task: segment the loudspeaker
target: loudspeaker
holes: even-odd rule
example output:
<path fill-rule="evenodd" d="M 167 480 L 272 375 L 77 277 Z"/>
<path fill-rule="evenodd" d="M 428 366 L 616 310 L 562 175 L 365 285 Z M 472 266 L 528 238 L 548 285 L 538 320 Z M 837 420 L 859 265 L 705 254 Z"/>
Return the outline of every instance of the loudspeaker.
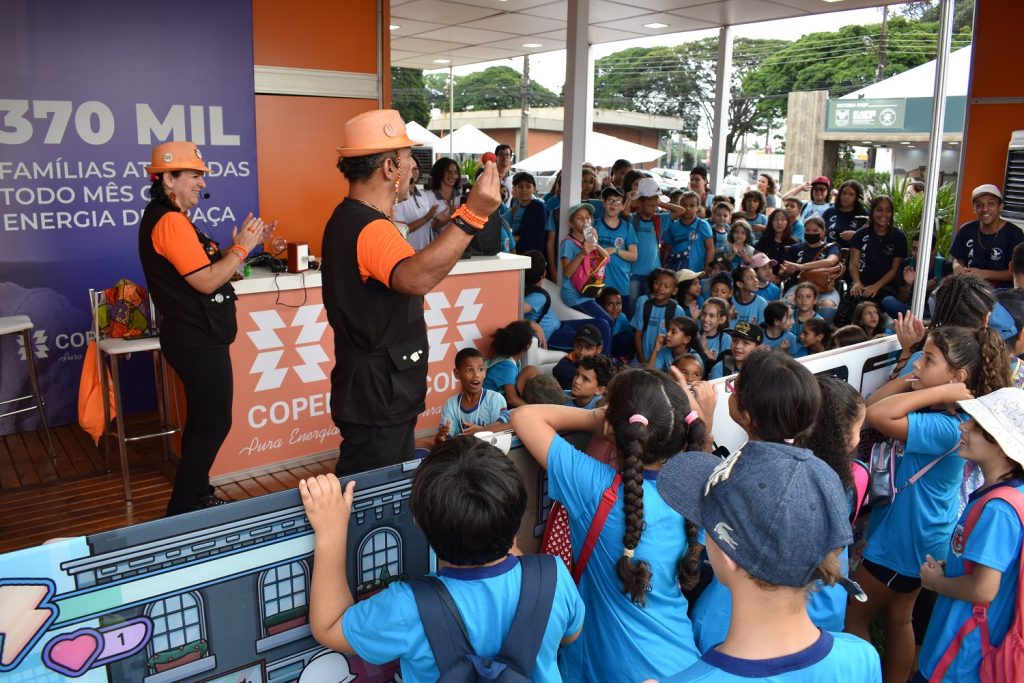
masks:
<path fill-rule="evenodd" d="M 308 270 L 309 266 L 309 248 L 307 242 L 289 242 L 287 249 L 287 271 L 293 273 L 298 273 Z"/>

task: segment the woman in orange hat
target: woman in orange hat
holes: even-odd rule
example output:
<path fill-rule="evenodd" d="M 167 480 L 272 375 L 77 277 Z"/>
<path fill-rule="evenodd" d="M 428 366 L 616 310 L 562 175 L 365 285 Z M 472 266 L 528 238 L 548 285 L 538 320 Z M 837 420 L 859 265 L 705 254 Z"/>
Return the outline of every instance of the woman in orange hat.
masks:
<path fill-rule="evenodd" d="M 229 281 L 252 249 L 270 237 L 277 222 L 268 224 L 249 213 L 240 229 L 234 228 L 231 245 L 224 250 L 190 221 L 187 213 L 198 204 L 206 184 L 204 174 L 209 172 L 196 145 L 190 142 L 167 142 L 152 149 L 152 162 L 146 169 L 152 179 L 151 200 L 144 212 L 139 229 L 140 260 L 155 304 L 161 313 L 160 345 L 162 353 L 182 381 L 187 402 L 187 415 L 181 443 L 181 455 L 167 512 L 168 516 L 227 502 L 215 496 L 209 482 L 209 471 L 231 425 L 233 383 L 229 347 L 236 335 L 235 293 Z"/>

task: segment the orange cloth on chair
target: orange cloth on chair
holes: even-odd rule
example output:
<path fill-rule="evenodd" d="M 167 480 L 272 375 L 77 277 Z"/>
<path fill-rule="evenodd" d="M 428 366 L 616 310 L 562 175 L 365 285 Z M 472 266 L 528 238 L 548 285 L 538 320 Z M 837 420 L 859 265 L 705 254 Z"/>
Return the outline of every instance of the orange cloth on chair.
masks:
<path fill-rule="evenodd" d="M 104 421 L 104 414 L 99 371 L 99 357 L 96 341 L 90 341 L 85 352 L 78 401 L 78 409 L 79 423 L 83 430 L 92 437 L 97 445 L 107 426 Z M 108 389 L 108 404 L 110 408 L 110 419 L 114 418 L 115 407 L 113 389 L 112 384 Z"/>

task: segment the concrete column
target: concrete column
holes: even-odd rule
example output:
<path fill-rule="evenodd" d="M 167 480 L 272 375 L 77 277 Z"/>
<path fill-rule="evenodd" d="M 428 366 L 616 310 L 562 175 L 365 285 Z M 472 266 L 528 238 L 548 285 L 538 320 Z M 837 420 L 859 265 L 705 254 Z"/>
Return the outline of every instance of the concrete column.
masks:
<path fill-rule="evenodd" d="M 828 91 L 806 91 L 804 92 L 791 92 L 788 97 L 788 107 L 784 175 L 780 186 L 783 194 L 795 185 L 793 176 L 801 176 L 805 182 L 819 175 L 831 176 L 834 171 L 838 147 L 837 143 L 824 143 L 821 139 L 821 134 L 825 129 L 827 113 Z"/>
<path fill-rule="evenodd" d="M 712 144 L 710 160 L 709 178 L 712 190 L 718 190 L 725 175 L 727 158 L 726 141 L 729 123 L 728 116 L 731 92 L 730 91 L 733 45 L 733 31 L 731 26 L 722 26 L 719 33 L 718 54 L 716 73 L 715 102 L 712 131 Z"/>
<path fill-rule="evenodd" d="M 580 169 L 585 159 L 586 143 L 593 120 L 592 104 L 593 100 L 593 66 L 591 62 L 588 38 L 589 10 L 589 0 L 568 0 L 565 93 L 565 111 L 567 115 L 563 123 L 563 145 L 561 197 L 558 240 L 568 233 L 568 209 L 578 201 L 582 188 L 582 176 Z M 556 268 L 560 281 L 562 276 L 560 268 Z"/>

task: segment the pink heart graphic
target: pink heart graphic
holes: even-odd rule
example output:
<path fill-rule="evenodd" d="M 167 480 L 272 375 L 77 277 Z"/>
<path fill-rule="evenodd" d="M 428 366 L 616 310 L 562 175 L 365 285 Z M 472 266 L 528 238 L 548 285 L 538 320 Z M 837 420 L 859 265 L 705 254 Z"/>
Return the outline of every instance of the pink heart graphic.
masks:
<path fill-rule="evenodd" d="M 44 651 L 44 659 L 50 668 L 73 677 L 84 673 L 99 654 L 101 643 L 101 638 L 98 633 L 90 629 L 77 631 L 71 634 L 56 638 L 48 644 Z"/>

